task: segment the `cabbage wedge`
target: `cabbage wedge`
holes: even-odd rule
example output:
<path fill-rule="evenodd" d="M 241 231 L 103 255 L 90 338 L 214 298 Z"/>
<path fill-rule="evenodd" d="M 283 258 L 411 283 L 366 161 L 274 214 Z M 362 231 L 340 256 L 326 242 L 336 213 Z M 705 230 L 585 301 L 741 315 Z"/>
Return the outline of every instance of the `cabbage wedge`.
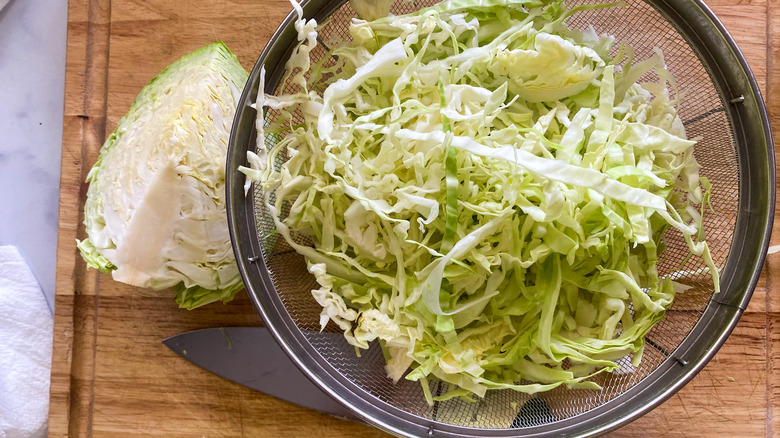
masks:
<path fill-rule="evenodd" d="M 111 272 L 115 280 L 136 286 L 157 289 L 174 288 L 177 292 L 176 301 L 181 307 L 190 309 L 219 300 L 227 303 L 243 286 L 234 258 L 228 232 L 224 198 L 225 160 L 230 131 L 238 100 L 248 75 L 235 57 L 221 41 L 199 49 L 170 65 L 145 87 L 102 147 L 97 161 L 87 176 L 88 188 L 84 221 L 88 238 L 77 243 L 86 264 L 105 273 Z"/>

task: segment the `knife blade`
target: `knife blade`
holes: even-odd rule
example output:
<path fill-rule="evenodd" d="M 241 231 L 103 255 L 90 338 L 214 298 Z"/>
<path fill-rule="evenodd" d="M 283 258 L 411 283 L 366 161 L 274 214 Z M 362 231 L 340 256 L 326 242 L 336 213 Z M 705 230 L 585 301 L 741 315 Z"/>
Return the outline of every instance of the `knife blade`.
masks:
<path fill-rule="evenodd" d="M 289 358 L 265 327 L 223 327 L 221 328 L 209 328 L 182 333 L 163 340 L 166 346 L 192 363 L 210 372 L 226 379 L 258 391 L 295 404 L 345 419 L 361 421 L 346 408 L 326 394 L 307 378 Z"/>

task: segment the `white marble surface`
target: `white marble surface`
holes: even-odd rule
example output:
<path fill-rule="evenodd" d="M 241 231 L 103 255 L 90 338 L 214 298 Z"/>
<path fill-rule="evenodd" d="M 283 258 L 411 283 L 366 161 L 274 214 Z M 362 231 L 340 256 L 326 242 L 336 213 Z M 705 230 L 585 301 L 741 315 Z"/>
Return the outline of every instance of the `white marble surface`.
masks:
<path fill-rule="evenodd" d="M 11 0 L 0 12 L 0 120 L 0 234 L 0 245 L 15 245 L 24 257 L 40 284 L 50 308 L 53 307 L 55 276 L 58 203 L 63 111 L 67 10 L 67 0 Z"/>

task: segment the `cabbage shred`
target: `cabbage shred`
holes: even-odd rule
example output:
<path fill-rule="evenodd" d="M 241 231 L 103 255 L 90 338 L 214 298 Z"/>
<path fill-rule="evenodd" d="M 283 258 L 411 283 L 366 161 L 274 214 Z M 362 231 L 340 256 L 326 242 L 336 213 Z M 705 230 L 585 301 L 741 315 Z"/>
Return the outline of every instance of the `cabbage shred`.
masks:
<path fill-rule="evenodd" d="M 617 360 L 629 356 L 636 367 L 641 359 L 645 335 L 663 316 L 676 294 L 672 278 L 659 275 L 656 267 L 668 227 L 679 229 L 692 253 L 705 259 L 717 290 L 718 274 L 703 238 L 701 205 L 709 186 L 693 156 L 694 141 L 688 139 L 676 110 L 675 86 L 660 52 L 641 62 L 634 62 L 631 47 L 620 46 L 612 59 L 613 37 L 568 28 L 563 21 L 579 9 L 567 9 L 561 0 L 450 0 L 408 15 L 383 17 L 374 21 L 352 20 L 349 40 L 329 49 L 328 62 L 312 63 L 308 56 L 317 43 L 317 23 L 304 19 L 297 3 L 299 46 L 287 65 L 288 77 L 300 90 L 286 96 L 258 93 L 258 153 L 248 152 L 247 185 L 259 184 L 278 233 L 304 257 L 320 288 L 311 292 L 322 308 L 321 327 L 334 322 L 352 345 L 365 350 L 376 339 L 385 351 L 387 376 L 426 382 L 432 377 L 450 383 L 451 391 L 436 398 L 484 396 L 490 388 L 534 393 L 565 385 L 570 388 L 599 388 L 591 376 L 619 368 Z M 305 233 L 314 243 L 312 247 L 299 245 L 290 236 Z M 650 71 L 659 81 L 636 82 Z M 278 111 L 273 123 L 263 108 Z M 293 124 L 293 114 L 303 115 L 303 123 Z"/>

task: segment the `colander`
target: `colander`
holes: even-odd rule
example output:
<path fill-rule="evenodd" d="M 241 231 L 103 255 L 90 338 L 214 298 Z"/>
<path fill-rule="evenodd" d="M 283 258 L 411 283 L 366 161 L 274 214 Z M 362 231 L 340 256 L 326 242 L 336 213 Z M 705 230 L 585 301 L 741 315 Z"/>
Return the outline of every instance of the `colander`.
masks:
<path fill-rule="evenodd" d="M 259 57 L 241 97 L 233 128 L 227 162 L 228 218 L 235 255 L 248 292 L 264 322 L 291 359 L 320 388 L 369 423 L 399 436 L 472 437 L 555 436 L 597 435 L 617 428 L 652 410 L 693 378 L 715 354 L 737 323 L 756 285 L 769 241 L 775 201 L 775 170 L 773 146 L 766 111 L 756 82 L 742 54 L 721 23 L 701 0 L 627 0 L 625 6 L 579 12 L 567 20 L 569 27 L 611 34 L 634 48 L 638 60 L 650 57 L 657 46 L 664 54 L 667 65 L 684 97 L 677 109 L 690 138 L 701 138 L 694 151 L 702 173 L 713 184 L 711 201 L 716 213 L 706 213 L 704 227 L 715 264 L 721 269 L 721 292 L 713 297 L 713 282 L 706 270 L 689 281 L 693 288 L 677 296 L 666 317 L 647 334 L 644 356 L 639 367 L 633 368 L 626 357 L 620 370 L 595 377 L 603 390 L 571 390 L 561 387 L 543 394 L 529 395 L 509 390 L 489 391 L 484 399 L 471 403 L 455 399 L 427 405 L 420 383 L 402 379 L 395 385 L 386 376 L 381 348 L 376 344 L 359 356 L 340 334 L 319 331 L 320 308 L 309 292 L 318 287 L 306 268 L 304 258 L 274 236 L 274 226 L 263 205 L 258 186 L 245 196 L 243 189 L 244 177 L 236 168 L 246 164 L 246 151 L 256 148 L 255 110 L 249 106 L 257 97 L 260 67 L 266 67 L 266 93 L 282 93 L 290 84 L 280 83 L 286 62 L 297 42 L 293 14 L 286 18 Z M 350 19 L 357 16 L 345 0 L 303 0 L 304 15 L 325 24 L 320 34 L 330 41 L 346 36 Z M 678 233 L 667 231 L 667 247 L 658 268 L 661 275 L 681 268 L 692 272 L 705 266 L 695 257 L 686 260 L 689 250 Z M 397 14 L 408 13 L 437 1 L 396 1 L 391 12 Z M 437 395 L 447 391 L 445 383 L 430 381 L 430 392 Z M 569 6 L 599 2 L 575 0 Z M 298 236 L 301 243 L 309 243 L 304 236 Z M 325 50 L 312 55 L 324 56 Z"/>

